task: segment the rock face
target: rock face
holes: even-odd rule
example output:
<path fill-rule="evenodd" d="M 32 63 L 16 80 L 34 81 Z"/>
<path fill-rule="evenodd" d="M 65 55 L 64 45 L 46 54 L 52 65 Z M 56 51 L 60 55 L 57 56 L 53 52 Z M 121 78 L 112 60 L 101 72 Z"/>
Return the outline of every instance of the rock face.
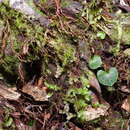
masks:
<path fill-rule="evenodd" d="M 33 7 L 29 6 L 25 0 L 10 0 L 9 2 L 11 7 L 15 9 L 19 10 L 24 13 L 28 15 L 36 16 L 35 15 L 35 11 L 31 8 Z"/>
<path fill-rule="evenodd" d="M 41 12 L 37 11 L 37 10 L 34 3 L 33 4 L 33 0 L 9 0 L 9 4 L 11 8 L 15 9 L 28 16 L 28 17 L 33 19 L 39 21 L 40 24 L 46 27 L 48 27 L 50 23 L 50 20 L 44 16 L 39 13 Z M 4 0 L 0 0 L 0 4 L 2 2 L 4 2 Z"/>

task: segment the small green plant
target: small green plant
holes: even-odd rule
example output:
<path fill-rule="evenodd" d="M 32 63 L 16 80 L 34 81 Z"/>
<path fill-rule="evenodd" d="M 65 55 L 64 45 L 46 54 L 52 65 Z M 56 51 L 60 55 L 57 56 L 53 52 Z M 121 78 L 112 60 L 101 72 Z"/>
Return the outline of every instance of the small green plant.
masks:
<path fill-rule="evenodd" d="M 97 37 L 98 37 L 103 40 L 104 38 L 105 40 L 106 34 L 106 33 L 102 31 L 101 31 L 97 33 Z"/>
<path fill-rule="evenodd" d="M 74 104 L 76 100 L 84 99 L 85 101 L 90 101 L 91 98 L 91 94 L 90 91 L 88 90 L 88 88 L 84 87 L 83 88 L 72 88 L 72 89 L 69 89 L 69 91 L 68 91 L 67 96 L 68 98 L 71 98 L 69 100 L 71 102 L 72 101 L 73 104 L 73 101 L 74 101 Z M 72 100 L 71 100 L 72 99 Z"/>
<path fill-rule="evenodd" d="M 56 52 L 59 58 L 62 62 L 62 65 L 65 66 L 75 61 L 76 59 L 75 55 L 76 51 L 75 53 L 75 47 L 73 45 L 66 43 L 64 43 L 68 41 L 64 41 L 66 40 L 60 36 L 58 38 L 51 41 L 50 43 L 54 48 L 54 49 Z"/>
<path fill-rule="evenodd" d="M 95 55 L 91 58 L 93 59 L 90 59 L 89 63 L 89 67 L 92 69 L 96 69 L 100 67 L 101 67 L 102 63 L 101 57 L 97 55 Z"/>
<path fill-rule="evenodd" d="M 60 90 L 60 88 L 56 85 L 50 84 L 46 82 L 44 83 L 48 89 L 56 91 Z"/>
<path fill-rule="evenodd" d="M 86 119 L 85 115 L 86 116 L 85 114 L 87 112 L 84 110 L 80 110 L 77 114 L 77 118 L 82 122 L 84 122 Z"/>
<path fill-rule="evenodd" d="M 11 109 L 10 111 L 7 107 L 5 110 L 5 116 L 3 121 L 1 125 L 1 128 L 9 128 L 7 129 L 11 128 L 9 129 L 15 129 L 15 125 L 13 119 L 10 115 Z"/>
<path fill-rule="evenodd" d="M 114 67 L 110 68 L 111 69 L 107 72 L 102 70 L 99 70 L 97 73 L 97 77 L 100 83 L 106 86 L 113 86 L 116 81 L 117 81 L 118 77 L 118 72 L 116 68 Z"/>
<path fill-rule="evenodd" d="M 59 111 L 59 113 L 64 114 L 66 114 L 67 118 L 67 120 L 71 120 L 69 119 L 76 117 L 76 114 L 70 112 L 70 104 L 68 102 L 64 101 L 63 104 L 64 104 L 64 108 L 63 109 Z"/>
<path fill-rule="evenodd" d="M 89 81 L 85 76 L 81 76 L 80 78 L 81 84 L 82 82 L 83 87 L 89 87 Z"/>
<path fill-rule="evenodd" d="M 28 123 L 28 126 L 32 126 L 31 127 L 35 124 L 36 120 L 32 119 L 30 119 Z"/>
<path fill-rule="evenodd" d="M 113 86 L 116 81 L 117 81 L 118 77 L 118 72 L 116 68 L 114 67 L 112 67 L 108 72 L 101 70 L 100 69 L 97 73 L 97 77 L 100 83 L 106 86 Z M 101 57 L 97 55 L 94 55 L 90 61 L 89 62 L 89 67 L 92 69 L 96 69 L 100 67 L 101 67 L 102 63 Z"/>
<path fill-rule="evenodd" d="M 80 110 L 84 109 L 88 106 L 85 100 L 84 99 L 80 99 L 76 101 L 75 100 L 74 106 L 75 110 L 79 111 Z"/>
<path fill-rule="evenodd" d="M 9 116 L 7 116 L 6 118 L 5 116 L 5 121 L 3 125 L 6 127 L 10 127 L 11 126 L 13 122 L 13 118 Z"/>
<path fill-rule="evenodd" d="M 69 120 L 70 118 L 70 114 L 72 118 L 73 117 L 77 117 L 78 119 L 78 115 L 79 111 L 85 111 L 85 110 L 88 105 L 89 103 L 90 105 L 91 99 L 91 93 L 89 89 L 85 87 L 81 87 L 83 88 L 73 88 L 69 89 L 65 97 L 65 100 L 68 105 L 69 108 L 69 104 L 72 104 L 74 108 L 75 112 L 76 113 L 70 113 L 69 111 L 66 113 L 69 113 Z"/>

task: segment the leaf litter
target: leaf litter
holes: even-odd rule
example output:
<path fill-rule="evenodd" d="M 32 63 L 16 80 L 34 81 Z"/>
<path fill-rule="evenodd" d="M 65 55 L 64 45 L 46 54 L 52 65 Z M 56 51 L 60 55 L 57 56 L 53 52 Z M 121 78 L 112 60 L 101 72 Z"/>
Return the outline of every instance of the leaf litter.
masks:
<path fill-rule="evenodd" d="M 0 88 L 1 103 L 0 107 L 2 107 L 0 128 L 15 129 L 66 129 L 84 129 L 82 130 L 101 129 L 122 129 L 129 128 L 129 106 L 127 94 L 129 94 L 130 78 L 129 40 L 130 31 L 129 28 L 129 14 L 130 2 L 122 0 L 116 1 L 107 1 L 102 0 L 96 1 L 95 0 L 89 1 L 85 0 L 81 1 L 55 0 L 33 0 L 27 1 L 10 0 L 6 1 L 0 1 L 0 43 L 1 47 L 0 58 L 0 79 L 3 83 Z M 98 61 L 94 62 L 94 70 L 91 64 L 90 66 L 91 57 L 95 55 L 98 56 Z M 110 70 L 114 66 L 117 73 L 113 73 L 112 78 L 105 70 Z M 97 74 L 100 70 L 104 70 L 105 75 L 102 75 L 103 82 Z M 116 113 L 121 118 L 113 120 L 113 125 L 110 121 Z M 4 113 L 7 120 L 4 119 Z"/>

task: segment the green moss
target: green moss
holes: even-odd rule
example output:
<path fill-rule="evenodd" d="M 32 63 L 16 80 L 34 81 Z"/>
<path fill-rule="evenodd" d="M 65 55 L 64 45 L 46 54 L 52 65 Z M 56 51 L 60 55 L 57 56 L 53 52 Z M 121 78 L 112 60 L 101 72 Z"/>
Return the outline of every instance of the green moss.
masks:
<path fill-rule="evenodd" d="M 83 87 L 89 87 L 89 81 L 85 76 L 81 76 L 80 79 L 80 80 L 82 83 Z"/>
<path fill-rule="evenodd" d="M 7 56 L 0 62 L 2 67 L 4 68 L 6 72 L 12 74 L 13 75 L 17 73 L 17 69 L 16 69 L 18 66 L 18 59 L 16 57 L 12 56 Z"/>
<path fill-rule="evenodd" d="M 68 7 L 70 5 L 71 1 L 62 1 L 61 5 L 63 6 L 61 7 Z"/>
<path fill-rule="evenodd" d="M 46 87 L 51 90 L 57 91 L 61 89 L 59 86 L 52 84 L 48 84 L 50 83 L 45 82 Z"/>
<path fill-rule="evenodd" d="M 9 7 L 7 3 L 2 3 L 4 4 L 0 4 L 0 27 L 1 31 L 4 31 L 4 36 L 7 32 L 7 38 L 3 40 L 7 41 L 6 42 L 6 45 L 5 50 L 7 51 L 4 55 L 4 56 L 0 61 L 0 68 L 4 69 L 3 70 L 3 72 L 1 72 L 5 79 L 9 80 L 9 77 L 10 75 L 12 79 L 13 78 L 15 77 L 14 81 L 15 79 L 16 81 L 16 75 L 18 79 L 18 66 L 21 61 L 19 60 L 18 56 L 22 58 L 19 58 L 25 62 L 32 62 L 36 60 L 39 60 L 41 55 L 41 47 L 43 47 L 44 43 L 44 34 L 45 30 L 44 28 L 39 25 L 41 24 L 34 25 L 33 21 L 29 21 L 26 16 L 19 12 Z M 23 49 L 26 44 L 28 47 L 27 53 L 25 54 L 23 54 Z M 2 38 L 4 37 L 0 37 L 0 41 L 2 41 Z M 1 53 L 0 55 L 2 56 L 3 54 Z"/>
<path fill-rule="evenodd" d="M 54 48 L 55 49 L 58 56 L 62 62 L 63 67 L 64 66 L 68 65 L 76 60 L 75 54 L 76 52 L 75 51 L 75 47 L 68 43 L 65 43 L 64 39 L 60 38 L 56 39 L 58 40 L 54 40 L 50 42 L 51 44 Z"/>
<path fill-rule="evenodd" d="M 65 100 L 67 103 L 68 104 L 72 104 L 74 108 L 75 112 L 75 115 L 74 113 L 70 113 L 69 111 L 69 115 L 68 115 L 68 111 L 66 114 L 67 116 L 70 116 L 71 114 L 71 119 L 74 115 L 77 119 L 79 115 L 80 110 L 81 111 L 84 111 L 89 104 L 90 104 L 91 98 L 91 94 L 90 90 L 89 90 L 86 88 L 85 87 L 81 88 L 72 88 L 72 85 L 71 88 L 70 88 L 65 96 L 64 102 Z"/>
<path fill-rule="evenodd" d="M 124 25 L 123 24 L 122 36 L 121 41 L 123 44 L 127 44 L 130 45 L 130 26 L 126 25 L 128 26 Z M 119 40 L 118 35 L 118 31 L 116 27 L 112 29 L 111 32 L 110 36 L 113 40 L 118 41 Z"/>
<path fill-rule="evenodd" d="M 3 12 L 0 15 L 2 20 L 7 21 L 8 21 L 11 36 L 10 37 L 16 42 L 18 42 L 19 48 L 20 50 L 20 48 L 24 41 L 25 42 L 25 41 L 30 43 L 28 43 L 29 45 L 32 41 L 35 42 L 40 42 L 42 45 L 42 43 L 44 40 L 44 38 L 42 32 L 44 32 L 44 28 L 40 27 L 41 26 L 37 24 L 35 27 L 31 22 L 30 23 L 24 15 L 17 11 L 12 9 L 6 5 L 2 4 L 0 6 L 0 12 Z M 20 36 L 22 35 L 24 36 L 22 40 L 24 40 L 22 41 L 19 40 L 19 36 Z"/>

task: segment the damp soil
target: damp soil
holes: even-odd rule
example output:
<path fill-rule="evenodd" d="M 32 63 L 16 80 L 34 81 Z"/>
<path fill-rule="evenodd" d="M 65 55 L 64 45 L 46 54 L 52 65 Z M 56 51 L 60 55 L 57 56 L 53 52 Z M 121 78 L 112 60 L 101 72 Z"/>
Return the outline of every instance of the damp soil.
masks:
<path fill-rule="evenodd" d="M 8 99 L 0 95 L 0 126 L 1 130 L 71 130 L 130 130 L 130 103 L 125 106 L 126 110 L 122 106 L 125 100 L 130 97 L 130 54 L 126 55 L 123 51 L 130 49 L 129 38 L 126 40 L 127 44 L 122 40 L 120 38 L 120 30 L 123 38 L 125 34 L 120 27 L 113 23 L 113 21 L 121 21 L 120 17 L 124 16 L 124 20 L 128 13 L 129 15 L 129 10 L 125 8 L 118 3 L 112 2 L 105 3 L 104 0 L 99 0 L 99 2 L 92 0 L 93 1 L 84 0 L 83 2 L 79 0 L 77 1 L 73 0 L 69 1 L 65 0 L 60 2 L 57 0 L 52 1 L 44 0 L 33 1 L 33 2 L 42 15 L 51 21 L 50 25 L 44 27 L 45 23 L 41 24 L 42 20 L 41 21 L 29 19 L 21 13 L 13 9 L 6 3 L 0 3 L 0 9 L 4 13 L 0 12 L 0 27 L 2 34 L 0 32 L 0 44 L 1 48 L 0 57 L 0 85 L 8 86 L 10 89 L 15 88 L 15 91 L 19 93 L 20 97 L 16 100 Z M 79 117 L 79 112 L 86 109 L 86 105 L 95 108 L 91 99 L 90 101 L 89 95 L 101 105 L 104 104 L 109 104 L 109 108 L 107 110 L 107 115 L 101 115 L 100 117 L 87 121 L 82 121 Z M 106 70 L 115 66 L 118 71 L 118 79 L 115 84 L 111 87 L 106 86 L 99 83 L 96 76 L 99 69 Z M 91 69 L 89 66 L 89 61 L 93 55 L 99 55 L 103 63 L 101 67 L 95 70 Z M 89 71 L 98 83 L 102 92 L 100 94 L 98 88 L 89 83 Z M 87 84 L 90 88 L 82 89 L 91 93 L 91 95 L 88 94 L 88 100 L 85 99 L 84 93 L 78 92 Z M 97 36 L 97 32 L 105 32 L 106 36 L 103 39 Z M 112 37 L 110 32 L 114 29 L 119 27 L 118 31 L 116 30 L 119 34 L 112 33 L 116 38 Z M 79 106 L 82 104 L 74 104 L 81 99 L 84 106 Z M 109 33 L 103 28 L 105 26 L 111 30 Z M 96 98 L 92 97 L 93 92 Z M 69 93 L 71 89 L 73 93 Z M 128 0 L 127 4 L 130 6 Z"/>

